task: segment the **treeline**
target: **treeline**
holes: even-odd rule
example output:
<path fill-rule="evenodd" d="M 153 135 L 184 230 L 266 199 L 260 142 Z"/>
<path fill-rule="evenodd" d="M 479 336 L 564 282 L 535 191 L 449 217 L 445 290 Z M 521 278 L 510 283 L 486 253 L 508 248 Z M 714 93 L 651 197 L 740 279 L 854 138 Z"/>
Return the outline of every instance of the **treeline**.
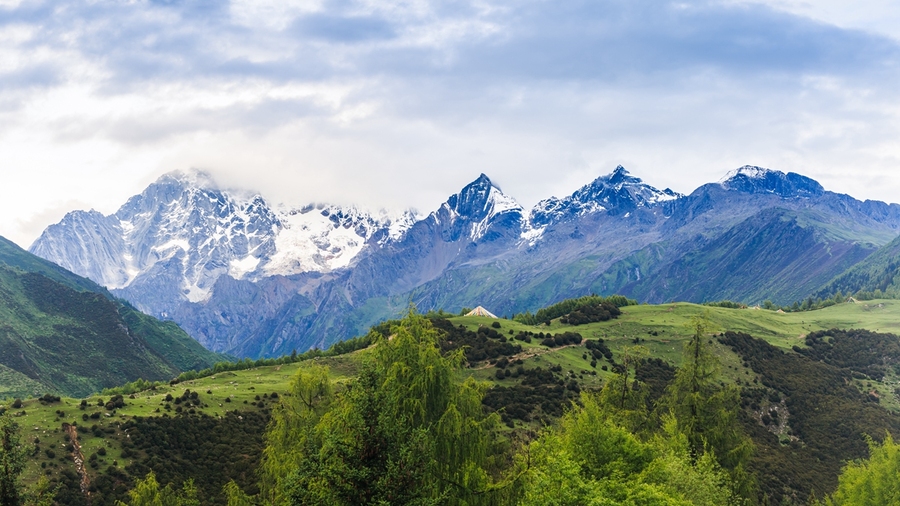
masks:
<path fill-rule="evenodd" d="M 595 295 L 590 295 L 582 297 L 565 300 L 539 310 L 535 313 L 528 312 L 516 314 L 512 319 L 518 322 L 529 325 L 548 324 L 551 320 L 592 307 L 605 307 L 607 312 L 610 312 L 609 306 L 617 308 L 639 304 L 636 300 L 627 298 L 620 295 L 613 295 L 606 297 Z"/>
<path fill-rule="evenodd" d="M 810 296 L 805 299 L 796 301 L 792 304 L 780 305 L 768 299 L 759 304 L 759 308 L 773 311 L 796 312 L 812 311 L 822 309 L 852 300 L 861 301 L 866 301 L 878 299 L 895 299 L 897 294 L 893 293 L 883 292 L 879 289 L 872 291 L 859 290 L 849 295 L 845 295 L 840 291 L 824 297 L 820 296 Z M 728 300 L 712 302 L 704 302 L 703 305 L 713 307 L 719 307 L 733 309 L 745 309 L 750 307 L 746 304 Z"/>

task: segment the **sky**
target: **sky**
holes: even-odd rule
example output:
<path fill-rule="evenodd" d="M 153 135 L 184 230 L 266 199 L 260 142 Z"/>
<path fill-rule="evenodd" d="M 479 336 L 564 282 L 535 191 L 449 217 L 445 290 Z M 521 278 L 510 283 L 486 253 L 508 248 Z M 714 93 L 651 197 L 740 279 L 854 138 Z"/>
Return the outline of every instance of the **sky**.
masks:
<path fill-rule="evenodd" d="M 900 203 L 900 3 L 886 0 L 705 0 L 459 0 L 437 1 L 306 0 L 86 1 L 0 0 L 0 234 L 26 247 L 69 210 L 93 209 L 109 214 L 165 172 L 195 168 L 210 171 L 222 186 L 256 190 L 274 202 L 356 204 L 369 209 L 412 207 L 427 213 L 482 172 L 527 208 L 550 195 L 564 196 L 621 165 L 651 185 L 686 193 L 745 164 L 808 175 L 828 189 L 861 198 Z"/>

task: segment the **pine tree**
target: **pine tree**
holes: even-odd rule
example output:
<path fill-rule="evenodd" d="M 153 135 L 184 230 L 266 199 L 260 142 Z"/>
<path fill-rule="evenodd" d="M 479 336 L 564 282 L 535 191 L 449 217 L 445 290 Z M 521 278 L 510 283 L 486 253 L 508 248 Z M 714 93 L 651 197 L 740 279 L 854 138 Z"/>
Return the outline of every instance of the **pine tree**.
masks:
<path fill-rule="evenodd" d="M 730 472 L 740 495 L 750 498 L 754 486 L 752 478 L 745 470 L 753 451 L 753 443 L 743 430 L 738 419 L 740 391 L 734 386 L 722 386 L 716 382 L 719 365 L 708 344 L 706 334 L 711 327 L 708 317 L 703 315 L 692 318 L 689 325 L 693 335 L 684 348 L 683 362 L 660 404 L 673 417 L 678 431 L 686 437 L 692 458 L 699 459 L 708 451 L 713 453 L 717 462 Z"/>

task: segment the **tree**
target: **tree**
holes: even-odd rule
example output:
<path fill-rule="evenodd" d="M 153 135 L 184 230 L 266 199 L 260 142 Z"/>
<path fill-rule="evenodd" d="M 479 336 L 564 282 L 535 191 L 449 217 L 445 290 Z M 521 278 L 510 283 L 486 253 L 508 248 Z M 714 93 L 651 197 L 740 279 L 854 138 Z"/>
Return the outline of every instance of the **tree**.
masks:
<path fill-rule="evenodd" d="M 181 491 L 176 491 L 170 484 L 163 488 L 160 487 L 154 473 L 150 472 L 144 480 L 138 480 L 129 494 L 130 499 L 129 503 L 116 502 L 116 506 L 199 506 L 198 492 L 192 480 L 185 481 Z"/>
<path fill-rule="evenodd" d="M 713 453 L 717 462 L 730 472 L 740 494 L 746 497 L 753 495 L 754 483 L 746 468 L 753 451 L 753 442 L 744 432 L 737 417 L 740 407 L 740 392 L 735 386 L 720 386 L 716 380 L 719 365 L 708 344 L 706 333 L 712 328 L 708 316 L 704 315 L 692 317 L 689 326 L 693 334 L 683 351 L 683 361 L 660 404 L 671 416 L 678 432 L 685 436 L 691 457 L 696 460 L 709 451 Z"/>
<path fill-rule="evenodd" d="M 25 467 L 26 457 L 26 449 L 20 444 L 19 425 L 6 414 L 0 414 L 0 506 L 19 506 L 22 502 L 22 490 L 18 480 Z"/>
<path fill-rule="evenodd" d="M 364 359 L 359 376 L 336 387 L 327 379 L 327 369 L 314 369 L 299 373 L 292 387 L 292 401 L 274 414 L 273 425 L 267 436 L 262 491 L 264 500 L 277 504 L 465 504 L 472 505 L 491 501 L 503 493 L 499 477 L 498 446 L 494 433 L 500 418 L 496 415 L 486 416 L 481 403 L 485 387 L 471 378 L 461 382 L 456 376 L 466 361 L 460 349 L 445 357 L 440 351 L 438 333 L 427 319 L 412 312 L 390 330 L 390 339 L 380 337 Z"/>
<path fill-rule="evenodd" d="M 597 401 L 601 407 L 608 415 L 609 419 L 633 432 L 637 432 L 647 429 L 652 425 L 650 414 L 648 410 L 647 391 L 644 385 L 636 380 L 630 380 L 629 375 L 632 369 L 650 353 L 643 345 L 623 348 L 620 371 L 606 381 L 598 395 Z"/>
<path fill-rule="evenodd" d="M 869 438 L 870 459 L 850 463 L 843 469 L 838 481 L 838 486 L 833 495 L 824 502 L 827 506 L 861 506 L 894 505 L 900 504 L 900 455 L 900 445 L 895 444 L 890 434 L 887 434 L 881 446 Z"/>
<path fill-rule="evenodd" d="M 328 368 L 319 366 L 299 369 L 290 384 L 289 395 L 281 396 L 281 405 L 273 414 L 273 419 L 267 432 L 261 476 L 262 498 L 272 504 L 283 504 L 288 501 L 290 485 L 288 479 L 297 480 L 291 474 L 306 462 L 317 457 L 317 448 L 321 446 L 321 439 L 318 434 L 317 426 L 322 416 L 330 409 L 334 394 Z"/>
<path fill-rule="evenodd" d="M 224 490 L 227 506 L 253 506 L 256 504 L 251 497 L 247 496 L 234 481 L 231 481 L 224 486 Z"/>
<path fill-rule="evenodd" d="M 546 430 L 519 458 L 532 463 L 522 484 L 521 496 L 517 504 L 526 506 L 551 505 L 683 505 L 718 506 L 738 503 L 731 491 L 729 477 L 708 454 L 694 462 L 690 457 L 686 438 L 674 429 L 674 424 L 670 419 L 667 432 L 646 443 L 630 431 L 611 420 L 598 397 L 585 393 L 581 397 L 581 406 L 573 405 L 562 418 L 558 427 Z"/>

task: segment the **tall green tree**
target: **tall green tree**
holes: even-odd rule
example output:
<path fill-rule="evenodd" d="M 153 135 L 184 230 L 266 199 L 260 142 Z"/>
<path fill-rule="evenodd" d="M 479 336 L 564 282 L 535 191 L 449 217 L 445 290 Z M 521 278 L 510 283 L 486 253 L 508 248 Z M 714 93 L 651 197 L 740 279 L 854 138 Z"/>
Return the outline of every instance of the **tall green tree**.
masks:
<path fill-rule="evenodd" d="M 740 390 L 733 386 L 723 386 L 717 381 L 719 368 L 718 360 L 712 352 L 707 333 L 712 327 L 706 314 L 691 319 L 689 326 L 693 335 L 684 348 L 682 364 L 659 404 L 671 417 L 678 432 L 685 436 L 691 456 L 696 459 L 710 451 L 715 457 L 716 461 L 730 472 L 738 492 L 745 497 L 754 497 L 754 481 L 746 469 L 753 452 L 753 441 L 745 434 L 738 418 L 740 407 Z"/>
<path fill-rule="evenodd" d="M 0 416 L 0 506 L 19 506 L 22 502 L 22 488 L 19 482 L 19 478 L 25 467 L 26 459 L 26 450 L 20 441 L 19 425 L 5 413 Z"/>
<path fill-rule="evenodd" d="M 881 445 L 869 439 L 870 458 L 866 460 L 851 462 L 843 469 L 838 481 L 838 487 L 831 497 L 825 500 L 825 504 L 829 506 L 893 506 L 900 505 L 900 445 L 896 444 L 888 433 Z"/>
<path fill-rule="evenodd" d="M 489 504 L 505 492 L 498 482 L 502 460 L 496 436 L 497 415 L 485 416 L 482 405 L 484 385 L 470 378 L 460 382 L 458 373 L 465 362 L 461 349 L 446 357 L 440 352 L 438 333 L 427 319 L 412 312 L 391 329 L 389 338 L 378 337 L 372 350 L 363 357 L 359 377 L 336 386 L 327 379 L 327 369 L 314 369 L 297 373 L 289 400 L 276 414 L 267 438 L 262 485 L 263 498 L 275 504 L 323 504 L 346 505 L 369 504 Z"/>

